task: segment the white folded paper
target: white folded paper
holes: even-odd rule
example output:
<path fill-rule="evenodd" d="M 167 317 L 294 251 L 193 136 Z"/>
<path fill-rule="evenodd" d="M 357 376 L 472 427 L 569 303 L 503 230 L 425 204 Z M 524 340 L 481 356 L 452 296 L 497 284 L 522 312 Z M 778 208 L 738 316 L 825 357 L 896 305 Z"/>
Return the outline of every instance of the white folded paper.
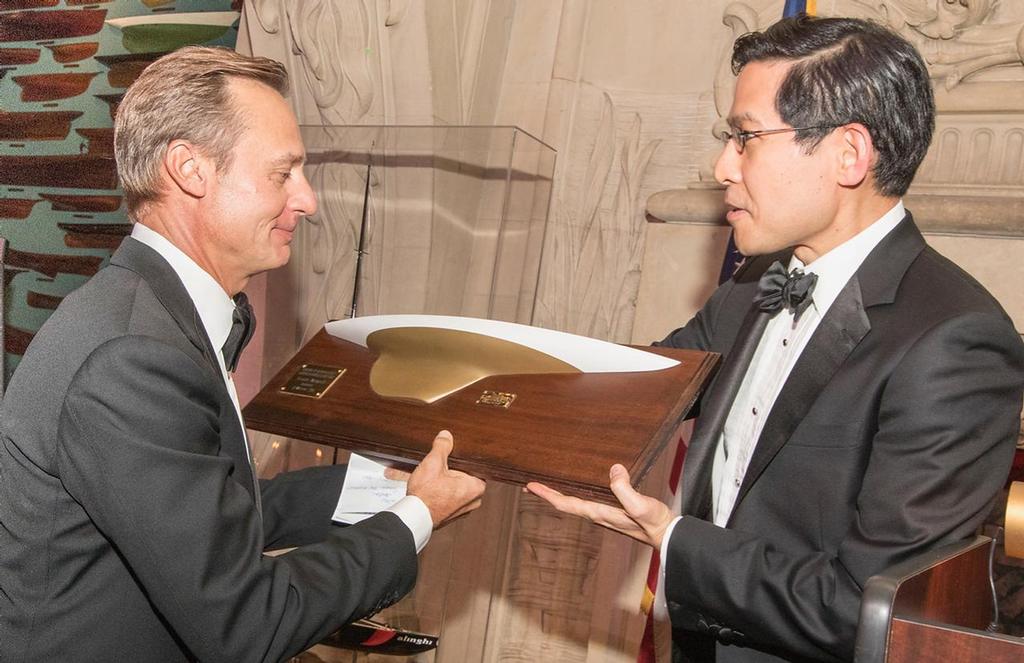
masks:
<path fill-rule="evenodd" d="M 385 477 L 384 472 L 386 466 L 354 453 L 350 457 L 343 487 L 337 506 L 332 518 L 336 522 L 351 524 L 356 523 L 392 506 L 406 495 L 407 482 L 399 480 L 392 480 Z"/>

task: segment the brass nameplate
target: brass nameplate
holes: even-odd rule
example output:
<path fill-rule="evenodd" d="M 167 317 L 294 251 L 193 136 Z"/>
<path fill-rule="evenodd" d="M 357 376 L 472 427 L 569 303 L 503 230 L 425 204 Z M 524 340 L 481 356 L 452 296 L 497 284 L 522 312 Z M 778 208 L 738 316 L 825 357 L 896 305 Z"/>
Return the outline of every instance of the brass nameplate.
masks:
<path fill-rule="evenodd" d="M 321 398 L 347 369 L 308 364 L 303 364 L 299 369 L 288 381 L 286 385 L 280 388 L 280 392 L 311 398 Z"/>
<path fill-rule="evenodd" d="M 500 392 L 485 390 L 477 400 L 475 404 L 488 405 L 508 409 L 516 397 L 516 393 Z"/>

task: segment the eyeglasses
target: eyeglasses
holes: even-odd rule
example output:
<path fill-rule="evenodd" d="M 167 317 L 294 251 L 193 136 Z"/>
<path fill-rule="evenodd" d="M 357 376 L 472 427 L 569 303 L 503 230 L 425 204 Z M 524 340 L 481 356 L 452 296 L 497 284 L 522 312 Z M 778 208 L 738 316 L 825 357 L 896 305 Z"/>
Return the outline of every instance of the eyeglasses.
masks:
<path fill-rule="evenodd" d="M 738 152 L 742 154 L 746 144 L 750 139 L 762 136 L 776 134 L 821 129 L 833 129 L 840 125 L 819 125 L 807 127 L 773 129 L 749 131 L 737 130 L 735 132 L 727 131 L 722 131 L 719 137 L 723 143 L 733 142 Z"/>

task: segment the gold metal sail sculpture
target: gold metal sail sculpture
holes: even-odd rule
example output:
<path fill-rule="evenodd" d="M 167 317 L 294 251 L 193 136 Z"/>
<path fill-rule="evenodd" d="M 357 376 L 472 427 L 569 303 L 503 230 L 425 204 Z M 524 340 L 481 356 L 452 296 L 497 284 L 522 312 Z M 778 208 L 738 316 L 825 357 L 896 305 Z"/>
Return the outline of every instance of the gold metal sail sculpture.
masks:
<path fill-rule="evenodd" d="M 375 331 L 367 336 L 367 347 L 380 353 L 370 372 L 370 386 L 379 395 L 431 403 L 479 380 L 496 375 L 559 373 L 581 373 L 579 369 L 566 362 L 533 348 L 493 336 L 454 329 L 423 327 L 397 327 Z"/>
<path fill-rule="evenodd" d="M 501 321 L 451 316 L 413 315 L 380 315 L 334 321 L 325 325 L 328 333 L 376 351 L 378 356 L 370 372 L 370 386 L 377 395 L 431 403 L 487 377 L 505 375 L 651 371 L 668 368 L 679 363 L 675 360 L 636 349 L 567 333 Z"/>

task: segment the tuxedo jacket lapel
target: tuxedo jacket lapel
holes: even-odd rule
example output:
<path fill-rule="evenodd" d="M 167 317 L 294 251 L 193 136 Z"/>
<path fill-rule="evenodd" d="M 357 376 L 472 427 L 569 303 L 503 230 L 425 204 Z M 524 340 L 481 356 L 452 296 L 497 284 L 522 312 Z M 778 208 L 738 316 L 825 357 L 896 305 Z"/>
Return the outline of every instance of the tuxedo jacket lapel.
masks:
<path fill-rule="evenodd" d="M 128 269 L 138 274 L 147 284 L 187 338 L 205 357 L 210 368 L 219 375 L 219 366 L 214 351 L 200 320 L 196 308 L 177 275 L 168 263 L 156 251 L 129 236 L 121 245 L 111 258 L 111 264 Z"/>
<path fill-rule="evenodd" d="M 758 343 L 771 315 L 761 311 L 755 305 L 751 305 L 737 334 L 736 339 L 715 379 L 708 389 L 695 430 L 688 449 L 681 482 L 681 510 L 683 514 L 705 517 L 710 511 L 711 497 L 711 470 L 719 436 Z"/>
<path fill-rule="evenodd" d="M 111 264 L 133 271 L 143 279 L 189 341 L 205 358 L 207 367 L 218 385 L 223 383 L 220 368 L 215 352 L 203 326 L 195 306 L 176 273 L 155 250 L 128 236 L 111 258 Z M 236 470 L 239 474 L 236 479 L 250 494 L 259 509 L 258 485 L 245 447 L 247 443 L 241 426 L 236 426 L 232 432 L 225 431 L 221 438 L 224 451 L 233 459 Z M 230 399 L 225 386 L 225 398 Z"/>

